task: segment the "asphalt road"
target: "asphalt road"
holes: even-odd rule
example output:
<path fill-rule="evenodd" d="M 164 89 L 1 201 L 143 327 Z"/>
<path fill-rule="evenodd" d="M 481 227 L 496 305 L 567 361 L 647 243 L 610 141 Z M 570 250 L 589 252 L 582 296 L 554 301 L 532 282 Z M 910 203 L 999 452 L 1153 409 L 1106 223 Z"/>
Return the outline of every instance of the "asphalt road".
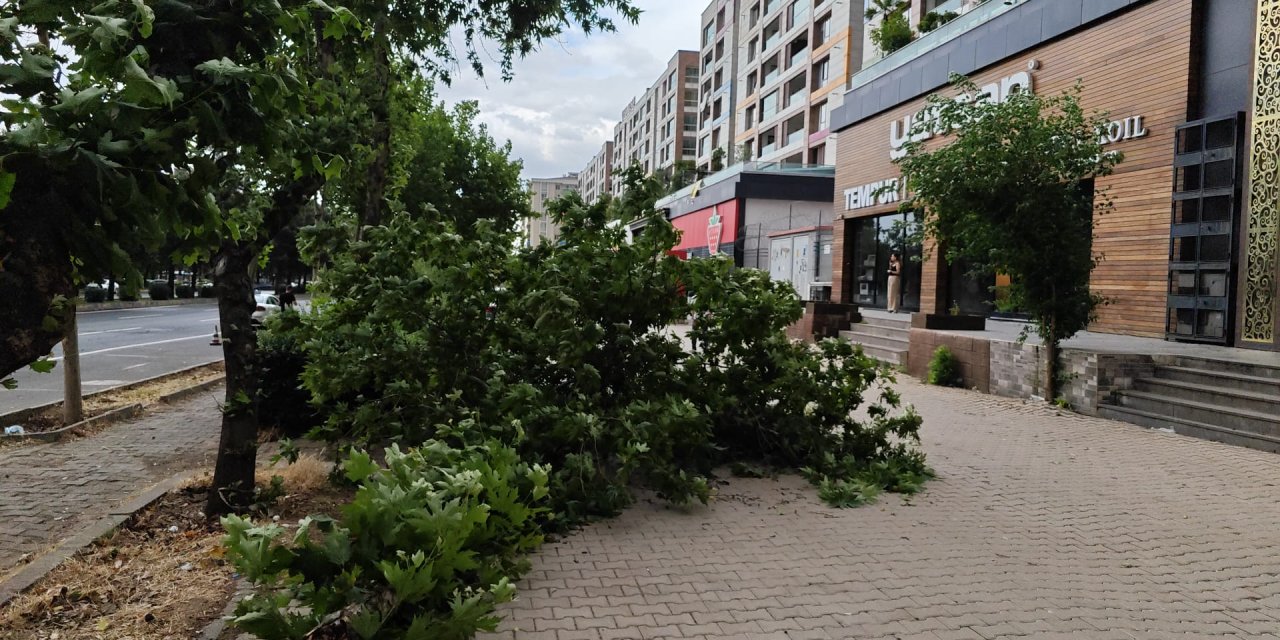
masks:
<path fill-rule="evenodd" d="M 222 350 L 209 344 L 217 318 L 217 305 L 212 301 L 207 304 L 153 307 L 79 313 L 78 318 L 82 392 L 87 393 L 222 359 Z M 48 375 L 24 369 L 14 374 L 19 386 L 14 390 L 0 390 L 0 414 L 63 399 L 63 376 L 61 366 L 61 347 L 52 353 L 59 363 Z"/>

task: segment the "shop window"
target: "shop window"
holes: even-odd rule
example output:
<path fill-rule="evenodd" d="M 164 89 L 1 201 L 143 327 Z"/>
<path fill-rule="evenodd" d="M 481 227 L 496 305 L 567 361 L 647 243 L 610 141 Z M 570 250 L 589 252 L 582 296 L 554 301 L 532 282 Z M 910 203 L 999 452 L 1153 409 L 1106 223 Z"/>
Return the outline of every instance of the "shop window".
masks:
<path fill-rule="evenodd" d="M 846 238 L 853 238 L 847 269 L 849 276 L 847 298 L 863 306 L 887 308 L 887 277 L 889 256 L 898 252 L 902 263 L 902 296 L 899 307 L 904 310 L 919 310 L 921 274 L 921 247 L 919 243 L 919 217 L 913 213 L 854 219 L 846 224 Z"/>

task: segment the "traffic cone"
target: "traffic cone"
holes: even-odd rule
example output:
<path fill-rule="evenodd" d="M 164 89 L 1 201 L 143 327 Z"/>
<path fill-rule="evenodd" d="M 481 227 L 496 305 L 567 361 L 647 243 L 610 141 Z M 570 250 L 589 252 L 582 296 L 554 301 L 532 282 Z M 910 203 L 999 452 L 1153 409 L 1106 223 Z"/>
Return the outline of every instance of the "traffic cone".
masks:
<path fill-rule="evenodd" d="M 215 329 L 210 344 L 212 346 L 221 346 L 222 342 L 219 331 L 218 325 L 215 325 Z"/>

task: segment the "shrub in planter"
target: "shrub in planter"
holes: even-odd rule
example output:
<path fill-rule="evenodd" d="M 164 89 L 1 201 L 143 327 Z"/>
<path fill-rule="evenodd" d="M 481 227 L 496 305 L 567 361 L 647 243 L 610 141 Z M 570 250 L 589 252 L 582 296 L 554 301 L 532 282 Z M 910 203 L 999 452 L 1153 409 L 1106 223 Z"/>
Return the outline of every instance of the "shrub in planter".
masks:
<path fill-rule="evenodd" d="M 106 301 L 106 290 L 97 285 L 90 285 L 85 287 L 84 292 L 84 299 L 86 303 L 100 303 Z"/>
<path fill-rule="evenodd" d="M 167 281 L 157 280 L 149 283 L 148 288 L 149 295 L 152 300 L 168 300 L 172 298 L 172 291 Z"/>
<path fill-rule="evenodd" d="M 185 284 L 176 285 L 174 292 L 177 299 L 190 299 L 195 297 L 195 290 L 191 285 Z"/>
<path fill-rule="evenodd" d="M 927 33 L 932 31 L 958 17 L 958 13 L 950 11 L 939 12 L 935 11 L 930 11 L 923 16 L 918 25 L 918 27 L 921 33 Z"/>
<path fill-rule="evenodd" d="M 118 297 L 121 302 L 134 302 L 139 300 L 139 296 L 136 290 L 131 291 L 121 287 L 118 291 Z"/>
<path fill-rule="evenodd" d="M 932 385 L 955 387 L 963 387 L 963 377 L 960 364 L 948 347 L 944 345 L 936 349 L 930 361 L 926 382 Z"/>
<path fill-rule="evenodd" d="M 233 624 L 265 640 L 291 640 L 304 637 L 388 639 L 465 639 L 497 627 L 494 606 L 514 596 L 513 582 L 529 568 L 525 555 L 543 541 L 537 525 L 548 493 L 548 469 L 520 462 L 515 450 L 492 441 L 456 450 L 437 440 L 404 452 L 394 445 L 386 451 L 386 468 L 379 467 L 365 452 L 353 452 L 343 466 L 347 478 L 360 484 L 355 497 L 338 520 L 314 517 L 301 521 L 295 532 L 268 523 L 265 527 L 235 516 L 224 518 L 226 554 L 242 575 L 260 587 L 257 594 L 238 603 Z"/>
<path fill-rule="evenodd" d="M 213 284 L 209 282 L 200 282 L 197 287 L 198 291 L 198 296 L 201 298 L 214 298 L 216 295 Z"/>

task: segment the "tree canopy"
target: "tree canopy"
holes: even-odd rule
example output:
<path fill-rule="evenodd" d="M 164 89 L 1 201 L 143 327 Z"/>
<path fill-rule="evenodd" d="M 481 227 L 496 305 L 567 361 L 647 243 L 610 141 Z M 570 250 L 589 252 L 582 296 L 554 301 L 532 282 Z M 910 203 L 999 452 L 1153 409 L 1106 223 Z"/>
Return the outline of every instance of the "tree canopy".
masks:
<path fill-rule="evenodd" d="M 1112 207 L 1105 192 L 1096 192 L 1093 178 L 1110 174 L 1122 155 L 1104 150 L 1098 134 L 1105 118 L 1087 114 L 1078 102 L 1079 90 L 1047 97 L 1028 92 L 1014 92 L 1001 102 L 980 94 L 975 84 L 960 78 L 955 84 L 965 97 L 932 96 L 912 132 L 906 155 L 897 161 L 904 175 L 908 196 L 903 209 L 926 211 L 925 231 L 940 243 L 949 259 L 961 258 L 980 271 L 1010 275 L 1009 302 L 1030 316 L 1040 337 L 1050 349 L 1050 363 L 1055 362 L 1058 343 L 1086 328 L 1103 299 L 1089 289 L 1090 274 L 1101 257 L 1092 251 L 1093 219 Z M 955 136 L 943 145 L 928 141 L 941 132 Z M 1049 399 L 1053 398 L 1055 373 L 1045 381 Z"/>

